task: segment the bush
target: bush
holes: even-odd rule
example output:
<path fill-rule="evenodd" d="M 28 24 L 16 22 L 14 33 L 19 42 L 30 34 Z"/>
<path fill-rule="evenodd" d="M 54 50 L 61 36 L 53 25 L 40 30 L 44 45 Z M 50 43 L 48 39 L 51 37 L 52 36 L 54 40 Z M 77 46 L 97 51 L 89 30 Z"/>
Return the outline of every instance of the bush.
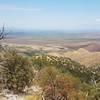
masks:
<path fill-rule="evenodd" d="M 34 73 L 33 72 L 33 68 L 31 63 L 29 59 L 21 56 L 22 55 L 18 55 L 15 51 L 10 51 L 6 53 L 5 56 L 5 60 L 3 65 L 6 69 L 5 71 L 6 87 L 10 90 L 14 91 L 16 93 L 22 92 L 26 86 L 30 86 L 33 80 Z"/>
<path fill-rule="evenodd" d="M 46 67 L 39 72 L 39 77 L 38 82 L 42 88 L 43 90 L 43 95 L 45 99 L 46 100 L 50 100 L 48 99 L 53 100 L 63 100 L 61 99 L 68 100 L 72 100 L 72 96 L 74 99 L 77 94 L 77 89 L 78 91 L 77 86 L 77 82 L 79 81 L 75 81 L 77 80 L 73 78 L 75 77 L 72 77 L 72 76 L 60 73 L 55 67 Z"/>

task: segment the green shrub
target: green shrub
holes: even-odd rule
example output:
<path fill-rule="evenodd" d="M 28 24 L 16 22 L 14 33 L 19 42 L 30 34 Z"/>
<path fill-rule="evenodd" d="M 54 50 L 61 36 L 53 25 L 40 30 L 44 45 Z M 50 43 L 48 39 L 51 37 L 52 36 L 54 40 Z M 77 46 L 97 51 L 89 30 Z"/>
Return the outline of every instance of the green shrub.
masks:
<path fill-rule="evenodd" d="M 3 64 L 6 69 L 5 72 L 6 83 L 6 87 L 10 90 L 14 91 L 16 93 L 22 92 L 26 86 L 30 86 L 33 80 L 34 73 L 33 72 L 33 68 L 31 63 L 29 59 L 21 56 L 22 55 L 18 55 L 15 51 L 10 51 L 5 54 L 5 59 L 4 64 Z"/>

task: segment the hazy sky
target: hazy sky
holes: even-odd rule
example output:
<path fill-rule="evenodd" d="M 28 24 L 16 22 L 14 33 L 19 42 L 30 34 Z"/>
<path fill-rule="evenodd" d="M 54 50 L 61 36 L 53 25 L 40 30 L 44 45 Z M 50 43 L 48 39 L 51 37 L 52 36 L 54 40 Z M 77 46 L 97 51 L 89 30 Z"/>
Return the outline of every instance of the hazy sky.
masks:
<path fill-rule="evenodd" d="M 27 29 L 31 29 L 56 30 L 99 30 L 100 28 L 100 0 L 0 0 L 0 24 L 1 26 L 4 22 L 5 23 L 7 27 L 14 28 Z"/>

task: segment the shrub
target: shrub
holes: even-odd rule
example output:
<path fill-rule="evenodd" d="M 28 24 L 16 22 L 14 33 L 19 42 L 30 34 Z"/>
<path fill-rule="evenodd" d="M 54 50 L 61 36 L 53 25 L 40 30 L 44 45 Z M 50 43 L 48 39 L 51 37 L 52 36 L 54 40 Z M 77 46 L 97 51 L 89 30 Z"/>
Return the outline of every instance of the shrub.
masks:
<path fill-rule="evenodd" d="M 6 87 L 10 90 L 14 91 L 15 93 L 22 92 L 26 86 L 30 86 L 33 80 L 34 73 L 33 72 L 33 68 L 31 63 L 29 59 L 21 56 L 22 55 L 18 55 L 15 51 L 10 51 L 6 53 L 5 56 L 5 60 L 3 64 L 4 67 L 6 68 L 5 73 L 6 83 Z"/>
<path fill-rule="evenodd" d="M 77 94 L 76 90 L 77 92 L 76 86 L 77 88 L 76 84 L 76 80 L 72 76 L 60 73 L 55 67 L 46 67 L 40 71 L 39 76 L 39 83 L 43 90 L 43 95 L 45 99 L 46 100 L 50 100 L 48 99 L 53 100 L 63 100 L 61 99 L 68 100 L 72 100 L 68 98 L 73 98 L 71 97 L 75 98 L 76 93 Z"/>

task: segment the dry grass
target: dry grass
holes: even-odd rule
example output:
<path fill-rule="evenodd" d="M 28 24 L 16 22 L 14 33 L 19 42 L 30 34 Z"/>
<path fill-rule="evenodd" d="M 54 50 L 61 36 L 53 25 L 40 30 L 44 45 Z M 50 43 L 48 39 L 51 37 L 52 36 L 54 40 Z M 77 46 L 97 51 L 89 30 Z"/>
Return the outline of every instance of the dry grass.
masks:
<path fill-rule="evenodd" d="M 25 100 L 42 100 L 40 95 L 33 95 L 31 96 L 25 96 Z"/>

